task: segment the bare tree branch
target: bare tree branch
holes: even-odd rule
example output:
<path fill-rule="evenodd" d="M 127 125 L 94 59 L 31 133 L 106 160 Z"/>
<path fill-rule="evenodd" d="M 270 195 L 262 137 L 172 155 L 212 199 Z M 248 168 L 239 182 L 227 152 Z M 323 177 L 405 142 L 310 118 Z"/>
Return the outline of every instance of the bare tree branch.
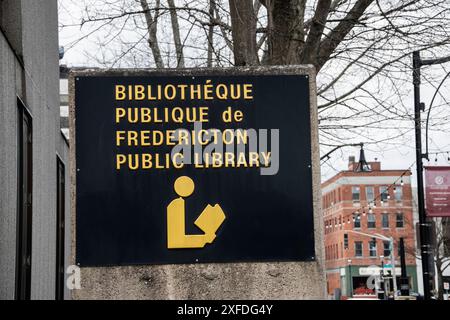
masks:
<path fill-rule="evenodd" d="M 258 63 L 256 39 L 256 18 L 254 14 L 253 1 L 251 0 L 229 0 L 230 10 L 230 14 L 232 23 L 233 45 L 234 57 L 236 66 L 255 65 Z"/>
<path fill-rule="evenodd" d="M 314 16 L 312 20 L 310 29 L 306 40 L 304 52 L 303 50 L 302 55 L 302 62 L 307 63 L 314 64 L 319 71 L 318 65 L 317 58 L 316 58 L 321 38 L 323 33 L 330 8 L 331 4 L 331 0 L 318 0 L 318 1 Z"/>
<path fill-rule="evenodd" d="M 148 6 L 147 0 L 140 0 L 140 3 L 144 12 L 145 18 L 147 23 L 147 27 L 149 36 L 148 40 L 148 44 L 153 54 L 154 60 L 157 68 L 164 68 L 164 64 L 162 59 L 157 36 L 157 23 L 154 21 Z"/>
<path fill-rule="evenodd" d="M 214 26 L 212 23 L 213 18 L 214 20 L 215 4 L 215 0 L 209 0 L 209 9 L 210 21 L 211 25 L 209 26 L 208 35 L 208 48 L 207 65 L 208 67 L 212 67 L 213 63 L 213 59 L 214 43 Z"/>
<path fill-rule="evenodd" d="M 317 59 L 315 63 L 316 69 L 320 70 L 324 64 L 329 59 L 331 55 L 337 47 L 344 39 L 347 35 L 358 22 L 360 18 L 363 14 L 367 8 L 374 0 L 358 0 L 352 9 L 348 13 L 344 19 L 332 30 L 320 44 L 320 48 Z"/>
<path fill-rule="evenodd" d="M 174 0 L 167 0 L 169 8 L 171 18 L 172 28 L 173 35 L 177 58 L 177 68 L 184 68 L 185 66 L 183 51 L 183 47 L 181 42 L 180 31 L 180 27 L 178 21 L 177 13 L 175 5 Z"/>

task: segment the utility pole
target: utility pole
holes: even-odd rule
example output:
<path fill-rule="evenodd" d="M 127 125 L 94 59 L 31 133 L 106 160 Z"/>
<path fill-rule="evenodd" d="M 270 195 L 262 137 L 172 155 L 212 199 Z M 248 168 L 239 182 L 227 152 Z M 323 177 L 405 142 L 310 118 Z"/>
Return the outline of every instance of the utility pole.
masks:
<path fill-rule="evenodd" d="M 421 60 L 419 51 L 415 51 L 413 54 L 413 73 L 414 95 L 414 109 L 416 156 L 417 182 L 418 202 L 420 245 L 423 281 L 424 295 L 424 299 L 429 300 L 431 296 L 430 284 L 429 261 L 429 253 L 431 250 L 429 234 L 429 225 L 426 218 L 424 202 L 423 164 L 422 159 L 427 156 L 422 153 L 421 117 L 421 112 L 425 110 L 425 106 L 421 101 L 420 93 L 421 73 L 422 60 Z"/>
<path fill-rule="evenodd" d="M 423 165 L 422 159 L 424 158 L 428 159 L 428 149 L 426 154 L 422 154 L 421 127 L 421 114 L 420 112 L 425 110 L 425 105 L 420 100 L 421 68 L 423 66 L 428 66 L 450 62 L 450 56 L 433 59 L 421 59 L 419 50 L 413 53 L 413 80 L 414 88 L 415 120 L 416 153 L 417 169 L 418 194 L 420 243 L 421 250 L 424 293 L 424 298 L 427 300 L 431 298 L 431 288 L 430 267 L 434 268 L 434 264 L 430 266 L 429 256 L 432 251 L 430 232 L 433 226 L 431 222 L 427 221 L 424 205 Z"/>

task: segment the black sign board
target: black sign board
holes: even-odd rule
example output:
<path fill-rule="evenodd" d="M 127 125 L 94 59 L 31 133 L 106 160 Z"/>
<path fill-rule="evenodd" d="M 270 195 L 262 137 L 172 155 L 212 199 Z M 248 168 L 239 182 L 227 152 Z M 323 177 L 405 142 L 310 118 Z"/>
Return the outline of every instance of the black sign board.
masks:
<path fill-rule="evenodd" d="M 104 75 L 79 75 L 74 77 L 75 91 L 76 201 L 76 261 L 82 266 L 258 261 L 314 261 L 314 244 L 309 79 L 307 75 L 227 74 L 216 73 L 196 75 L 192 70 L 188 76 L 159 73 L 133 75 L 117 72 Z"/>

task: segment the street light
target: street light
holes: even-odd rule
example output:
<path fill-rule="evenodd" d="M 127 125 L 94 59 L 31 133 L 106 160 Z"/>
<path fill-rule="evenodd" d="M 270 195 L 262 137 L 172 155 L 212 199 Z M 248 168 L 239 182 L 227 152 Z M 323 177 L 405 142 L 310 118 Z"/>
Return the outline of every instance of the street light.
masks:
<path fill-rule="evenodd" d="M 362 148 L 364 145 L 364 143 L 357 143 L 353 144 L 345 144 L 334 147 L 333 149 L 326 154 L 320 158 L 321 161 L 327 159 L 329 159 L 331 154 L 336 151 L 344 147 L 350 146 L 355 147 L 360 146 Z"/>
<path fill-rule="evenodd" d="M 429 254 L 431 253 L 430 234 L 430 224 L 427 220 L 425 211 L 424 196 L 423 169 L 423 158 L 428 158 L 428 154 L 422 154 L 422 147 L 421 120 L 421 112 L 425 110 L 425 104 L 421 102 L 420 92 L 421 76 L 421 67 L 426 66 L 440 64 L 447 62 L 450 62 L 450 56 L 436 59 L 423 60 L 420 56 L 420 51 L 415 51 L 413 54 L 413 74 L 414 96 L 414 109 L 416 156 L 417 184 L 419 220 L 420 248 L 421 251 L 424 295 L 425 300 L 429 300 L 431 296 L 430 283 L 430 264 Z"/>

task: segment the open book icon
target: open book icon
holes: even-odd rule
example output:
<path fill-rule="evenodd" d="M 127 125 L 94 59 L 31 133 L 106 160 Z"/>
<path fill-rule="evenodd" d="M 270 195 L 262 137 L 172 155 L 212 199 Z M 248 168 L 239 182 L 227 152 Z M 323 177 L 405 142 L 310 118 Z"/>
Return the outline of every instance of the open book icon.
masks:
<path fill-rule="evenodd" d="M 185 198 L 190 196 L 194 192 L 195 186 L 193 181 L 188 177 L 184 176 L 176 179 L 174 186 L 176 192 L 180 197 L 172 201 L 167 208 L 167 244 L 169 249 L 190 248 L 203 248 L 207 243 L 211 243 L 215 240 L 217 231 L 224 221 L 226 216 L 219 204 L 212 206 L 208 204 L 196 220 L 194 224 L 202 230 L 205 234 L 186 235 L 185 226 Z"/>

